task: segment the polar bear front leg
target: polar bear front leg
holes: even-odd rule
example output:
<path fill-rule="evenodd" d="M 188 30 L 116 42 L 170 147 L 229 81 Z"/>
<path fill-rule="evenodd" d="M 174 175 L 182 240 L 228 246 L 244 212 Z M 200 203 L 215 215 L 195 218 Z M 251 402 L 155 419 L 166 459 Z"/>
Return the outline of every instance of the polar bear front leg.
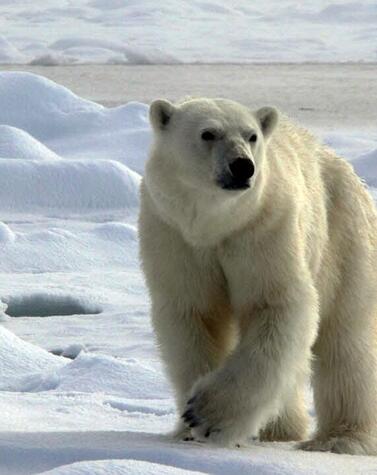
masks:
<path fill-rule="evenodd" d="M 314 289 L 310 285 L 299 292 L 300 298 L 296 300 L 289 298 L 277 305 L 266 304 L 262 308 L 256 309 L 243 319 L 241 340 L 235 352 L 229 357 L 224 366 L 205 376 L 194 386 L 183 417 L 195 437 L 201 440 L 207 440 L 227 445 L 239 442 L 249 436 L 257 436 L 260 429 L 266 422 L 279 413 L 282 403 L 291 389 L 309 373 L 311 353 L 310 349 L 316 336 L 318 318 L 317 299 Z"/>
<path fill-rule="evenodd" d="M 216 368 L 225 359 L 233 334 L 227 312 L 222 314 L 201 313 L 194 309 L 185 309 L 172 303 L 175 299 L 171 298 L 163 305 L 158 305 L 157 300 L 153 304 L 153 322 L 161 353 L 163 359 L 175 392 L 176 404 L 179 415 L 182 414 L 192 386 L 202 377 Z M 191 435 L 190 430 L 180 418 L 173 434 L 176 439 L 189 439 Z"/>
<path fill-rule="evenodd" d="M 144 272 L 149 289 L 152 305 L 152 321 L 158 345 L 174 390 L 178 413 L 181 415 L 192 387 L 197 380 L 220 365 L 234 345 L 235 332 L 229 304 L 224 297 L 222 275 L 218 266 L 207 253 L 197 254 L 183 239 L 179 233 L 159 218 L 146 190 L 142 185 L 141 208 L 139 223 L 140 249 Z M 181 439 L 191 436 L 190 430 L 180 419 L 175 431 L 175 437 Z"/>

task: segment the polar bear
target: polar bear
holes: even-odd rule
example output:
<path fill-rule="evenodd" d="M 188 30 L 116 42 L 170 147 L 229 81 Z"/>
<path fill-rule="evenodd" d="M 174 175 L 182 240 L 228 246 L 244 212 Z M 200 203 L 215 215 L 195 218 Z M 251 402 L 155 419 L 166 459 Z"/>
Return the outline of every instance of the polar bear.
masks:
<path fill-rule="evenodd" d="M 175 391 L 178 409 L 182 417 L 176 431 L 181 437 L 227 445 L 242 443 L 247 437 L 259 437 L 263 440 L 298 440 L 302 449 L 354 454 L 377 454 L 377 220 L 375 206 L 366 188 L 348 163 L 272 107 L 263 107 L 254 112 L 235 102 L 224 99 L 194 98 L 173 104 L 165 100 L 155 100 L 149 108 L 154 140 L 141 188 L 140 235 L 140 253 L 152 304 L 152 320 L 160 350 Z M 313 380 L 318 427 L 311 440 L 306 440 L 308 421 L 303 394 L 309 373 Z"/>

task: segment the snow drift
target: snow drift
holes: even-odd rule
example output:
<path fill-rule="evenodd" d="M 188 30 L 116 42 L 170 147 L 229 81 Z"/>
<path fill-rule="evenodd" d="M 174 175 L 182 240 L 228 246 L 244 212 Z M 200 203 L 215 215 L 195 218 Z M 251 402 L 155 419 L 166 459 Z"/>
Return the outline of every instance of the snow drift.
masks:
<path fill-rule="evenodd" d="M 109 160 L 63 160 L 55 161 L 15 160 L 0 159 L 0 210 L 7 212 L 16 212 L 29 213 L 45 211 L 47 213 L 58 213 L 60 209 L 65 213 L 81 213 L 105 210 L 123 210 L 129 212 L 136 209 L 138 202 L 138 188 L 140 177 L 125 166 L 117 162 Z"/>
<path fill-rule="evenodd" d="M 22 377 L 39 371 L 54 370 L 64 366 L 66 359 L 52 355 L 46 351 L 31 344 L 19 338 L 11 332 L 0 326 L 0 376 L 0 391 L 7 391 L 14 390 L 15 387 L 19 388 L 18 384 Z"/>
<path fill-rule="evenodd" d="M 73 361 L 51 372 L 45 371 L 40 375 L 34 375 L 23 380 L 23 387 L 29 391 L 36 392 L 53 390 L 63 392 L 106 393 L 130 399 L 144 399 L 148 392 L 153 395 L 153 399 L 165 399 L 167 394 L 165 381 L 161 379 L 160 374 L 151 368 L 131 359 L 121 361 L 109 356 L 99 355 L 92 355 L 82 352 Z"/>
<path fill-rule="evenodd" d="M 43 78 L 27 73 L 5 72 L 0 75 L 0 143 L 0 210 L 7 212 L 35 213 L 43 209 L 53 213 L 82 213 L 96 210 L 119 211 L 130 214 L 137 208 L 140 177 L 137 173 L 143 170 L 149 137 L 149 126 L 147 122 L 147 107 L 141 104 L 132 103 L 122 107 L 107 109 L 97 104 L 80 98 L 67 89 Z"/>
<path fill-rule="evenodd" d="M 138 173 L 142 172 L 146 158 L 146 153 L 150 140 L 150 129 L 147 116 L 148 106 L 138 103 L 130 103 L 116 108 L 107 108 L 79 97 L 66 88 L 40 76 L 22 72 L 1 72 L 0 77 L 0 124 L 13 127 L 11 134 L 17 134 L 16 129 L 21 129 L 22 141 L 29 135 L 27 146 L 31 145 L 33 158 L 37 158 L 38 151 L 35 146 L 35 140 L 41 143 L 55 154 L 64 158 L 87 159 L 112 159 L 123 163 Z M 1 157 L 13 157 L 19 152 L 14 146 L 16 140 L 12 139 L 4 151 L 7 154 Z M 46 151 L 39 150 L 40 158 L 47 158 Z M 29 157 L 18 156 L 18 158 L 31 158 Z M 9 128 L 5 132 L 10 135 Z M 20 147 L 19 140 L 16 147 Z"/>
<path fill-rule="evenodd" d="M 0 157 L 25 159 L 36 160 L 52 160 L 59 159 L 58 155 L 56 154 L 47 147 L 23 130 L 18 128 L 7 125 L 0 125 Z"/>

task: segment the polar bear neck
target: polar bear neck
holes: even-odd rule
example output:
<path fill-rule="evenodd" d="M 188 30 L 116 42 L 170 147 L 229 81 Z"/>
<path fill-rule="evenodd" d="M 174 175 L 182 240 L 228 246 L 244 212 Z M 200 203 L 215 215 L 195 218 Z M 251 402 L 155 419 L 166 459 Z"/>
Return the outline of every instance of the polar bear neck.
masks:
<path fill-rule="evenodd" d="M 199 196 L 192 196 L 189 204 L 183 207 L 179 210 L 179 226 L 182 233 L 187 241 L 194 246 L 211 246 L 216 244 L 242 228 L 252 219 L 254 208 L 251 203 L 251 195 L 219 203 L 214 199 L 212 202 L 210 197 L 206 199 Z"/>
<path fill-rule="evenodd" d="M 209 192 L 201 193 L 196 189 L 179 185 L 170 179 L 166 179 L 160 174 L 149 173 L 147 168 L 145 176 L 145 184 L 154 203 L 164 221 L 178 230 L 189 244 L 196 247 L 210 247 L 215 246 L 223 240 L 253 222 L 259 215 L 262 208 L 264 181 L 264 176 L 261 172 L 253 188 L 238 195 L 234 195 L 224 198 L 226 191 L 220 190 L 212 194 Z"/>

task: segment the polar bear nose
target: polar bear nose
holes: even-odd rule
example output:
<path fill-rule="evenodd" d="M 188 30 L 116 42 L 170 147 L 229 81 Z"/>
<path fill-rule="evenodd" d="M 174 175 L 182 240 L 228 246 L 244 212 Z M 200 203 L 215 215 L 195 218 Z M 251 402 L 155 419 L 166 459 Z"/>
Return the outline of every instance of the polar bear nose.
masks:
<path fill-rule="evenodd" d="M 238 157 L 234 161 L 229 164 L 229 168 L 234 178 L 238 181 L 245 181 L 252 177 L 254 173 L 255 168 L 253 163 L 250 159 Z"/>

